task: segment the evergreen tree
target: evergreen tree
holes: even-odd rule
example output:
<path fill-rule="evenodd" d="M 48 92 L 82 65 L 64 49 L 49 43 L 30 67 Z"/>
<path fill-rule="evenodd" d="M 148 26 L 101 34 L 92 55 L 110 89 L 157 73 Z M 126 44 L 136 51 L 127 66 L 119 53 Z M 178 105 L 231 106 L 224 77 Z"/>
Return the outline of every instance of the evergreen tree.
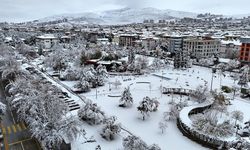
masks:
<path fill-rule="evenodd" d="M 133 100 L 132 96 L 130 92 L 130 89 L 129 88 L 125 88 L 122 94 L 122 96 L 119 103 L 120 103 L 119 106 L 122 107 L 127 107 L 132 106 L 133 102 Z"/>

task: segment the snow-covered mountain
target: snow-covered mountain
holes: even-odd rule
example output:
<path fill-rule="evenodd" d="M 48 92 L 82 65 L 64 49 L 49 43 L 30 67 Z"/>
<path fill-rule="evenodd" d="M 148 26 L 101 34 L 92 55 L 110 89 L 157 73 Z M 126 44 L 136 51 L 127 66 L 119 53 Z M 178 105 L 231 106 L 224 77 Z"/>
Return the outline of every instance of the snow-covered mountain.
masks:
<path fill-rule="evenodd" d="M 170 10 L 161 10 L 154 8 L 149 8 L 142 8 L 138 9 L 132 8 L 127 8 L 112 10 L 101 12 L 84 13 L 76 14 L 66 14 L 54 16 L 49 17 L 38 20 L 38 22 L 44 22 L 60 20 L 65 19 L 72 23 L 87 24 L 121 24 L 134 23 L 139 23 L 143 22 L 143 20 L 149 19 L 158 20 L 163 19 L 167 20 L 176 18 L 191 17 L 195 17 L 198 15 L 197 14 L 189 12 Z"/>

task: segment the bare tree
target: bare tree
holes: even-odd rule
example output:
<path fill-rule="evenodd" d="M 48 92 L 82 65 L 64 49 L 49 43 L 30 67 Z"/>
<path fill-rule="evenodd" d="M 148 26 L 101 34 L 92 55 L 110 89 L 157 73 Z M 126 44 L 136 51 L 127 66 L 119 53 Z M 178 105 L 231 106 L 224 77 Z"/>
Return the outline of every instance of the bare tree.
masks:
<path fill-rule="evenodd" d="M 235 119 L 235 126 L 237 124 L 237 120 L 238 121 L 242 122 L 244 118 L 243 113 L 243 112 L 237 110 L 232 112 L 231 111 L 232 118 Z"/>

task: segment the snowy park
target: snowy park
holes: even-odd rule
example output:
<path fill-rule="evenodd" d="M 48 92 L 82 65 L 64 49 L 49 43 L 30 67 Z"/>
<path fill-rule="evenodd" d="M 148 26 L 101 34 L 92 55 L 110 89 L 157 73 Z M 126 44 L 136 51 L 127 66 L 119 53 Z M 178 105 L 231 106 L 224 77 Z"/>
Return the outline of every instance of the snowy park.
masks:
<path fill-rule="evenodd" d="M 99 106 L 109 116 L 116 116 L 118 120 L 122 125 L 123 127 L 137 136 L 141 137 L 146 143 L 151 144 L 155 143 L 163 149 L 181 149 L 184 147 L 188 149 L 207 149 L 195 143 L 182 135 L 182 134 L 178 129 L 175 121 L 168 121 L 163 133 L 158 124 L 164 120 L 164 112 L 168 112 L 171 106 L 170 102 L 173 101 L 176 103 L 181 102 L 187 102 L 189 106 L 192 105 L 197 104 L 198 102 L 189 97 L 175 94 L 162 94 L 162 87 L 172 88 L 195 89 L 200 85 L 205 85 L 210 88 L 212 83 L 212 90 L 216 90 L 220 91 L 220 86 L 223 85 L 231 86 L 235 85 L 234 80 L 230 77 L 230 73 L 228 73 L 224 76 L 219 73 L 213 75 L 213 83 L 211 82 L 212 76 L 212 69 L 195 66 L 194 67 L 186 70 L 179 70 L 169 67 L 154 73 L 140 76 L 108 76 L 107 84 L 80 95 L 83 97 L 91 100 Z M 156 99 L 159 103 L 158 111 L 150 113 L 143 121 L 141 115 L 136 108 L 145 96 Z M 248 108 L 250 104 L 250 102 L 237 97 L 232 101 L 232 105 L 229 106 L 228 111 L 241 110 L 244 114 L 244 121 L 248 121 L 250 112 Z M 129 88 L 134 101 L 132 106 L 127 108 L 119 107 L 119 101 L 123 92 L 124 88 Z M 120 137 L 109 143 L 99 137 L 101 136 L 93 132 L 93 136 L 98 139 L 96 145 L 102 145 L 103 149 L 108 149 L 112 144 L 112 148 L 117 149 L 122 148 Z M 72 144 L 75 149 L 87 148 L 80 138 L 79 138 L 75 143 Z M 72 88 L 72 82 L 66 81 L 62 82 Z M 182 145 L 178 144 L 178 141 L 182 141 Z"/>
<path fill-rule="evenodd" d="M 29 61 L 21 56 L 19 62 L 9 58 L 5 67 L 14 63 L 14 69 L 5 71 L 3 78 L 12 78 L 12 82 L 7 80 L 5 88 L 11 107 L 19 113 L 19 118 L 26 121 L 34 137 L 39 138 L 44 147 L 52 148 L 62 143 L 68 144 L 73 150 L 112 149 L 137 149 L 141 150 L 180 149 L 198 149 L 217 148 L 224 149 L 230 146 L 238 149 L 245 146 L 249 139 L 250 100 L 241 91 L 248 91 L 249 83 L 247 79 L 249 67 L 238 67 L 239 72 L 222 70 L 223 65 L 209 67 L 195 66 L 177 67 L 176 61 L 138 55 L 128 49 L 128 56 L 112 62 L 86 58 L 102 55 L 101 51 L 83 53 L 77 58 L 72 55 L 81 51 L 65 51 L 65 56 L 59 55 L 59 51 L 55 51 L 50 55 Z M 17 80 L 10 72 L 20 75 Z M 43 119 L 43 113 L 48 117 Z M 38 128 L 45 129 L 40 132 Z M 45 134 L 50 134 L 49 139 Z"/>

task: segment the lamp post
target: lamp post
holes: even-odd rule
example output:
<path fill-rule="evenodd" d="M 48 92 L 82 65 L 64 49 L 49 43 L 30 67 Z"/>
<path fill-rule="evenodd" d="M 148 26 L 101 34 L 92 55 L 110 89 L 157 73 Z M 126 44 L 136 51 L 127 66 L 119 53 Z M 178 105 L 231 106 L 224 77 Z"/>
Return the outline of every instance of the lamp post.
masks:
<path fill-rule="evenodd" d="M 212 68 L 212 73 L 211 86 L 210 91 L 212 91 L 213 83 L 213 77 L 215 72 L 216 74 L 216 68 Z"/>

